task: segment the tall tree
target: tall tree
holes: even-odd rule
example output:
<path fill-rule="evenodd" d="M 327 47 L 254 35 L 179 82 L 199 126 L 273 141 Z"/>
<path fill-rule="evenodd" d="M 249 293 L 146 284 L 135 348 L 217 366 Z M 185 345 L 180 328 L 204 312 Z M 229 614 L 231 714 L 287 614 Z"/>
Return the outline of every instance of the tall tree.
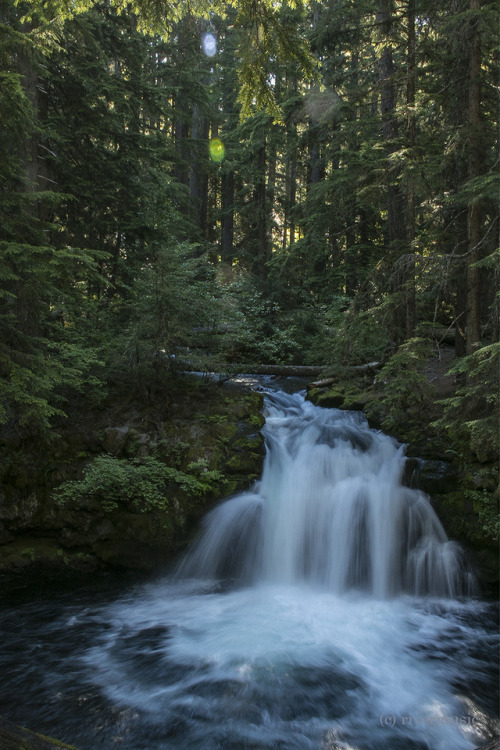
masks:
<path fill-rule="evenodd" d="M 399 344 L 403 339 L 406 325 L 403 295 L 405 271 L 401 258 L 405 244 L 405 225 L 403 207 L 404 203 L 397 172 L 392 156 L 398 149 L 399 126 L 396 113 L 397 95 L 392 37 L 394 33 L 394 13 L 393 0 L 379 0 L 377 19 L 380 28 L 382 49 L 380 55 L 380 101 L 382 121 L 382 136 L 386 154 L 387 228 L 386 239 L 389 255 L 392 260 L 392 286 L 395 297 L 394 324 L 393 335 Z"/>
<path fill-rule="evenodd" d="M 480 0 L 470 0 L 470 9 L 471 13 L 470 24 L 468 121 L 468 180 L 475 180 L 482 174 L 483 162 L 481 127 L 481 47 L 479 26 Z M 482 229 L 480 200 L 474 195 L 468 205 L 468 262 L 467 285 L 467 309 L 466 350 L 469 355 L 477 350 L 481 342 L 481 273 L 477 264 L 481 257 L 481 237 Z"/>

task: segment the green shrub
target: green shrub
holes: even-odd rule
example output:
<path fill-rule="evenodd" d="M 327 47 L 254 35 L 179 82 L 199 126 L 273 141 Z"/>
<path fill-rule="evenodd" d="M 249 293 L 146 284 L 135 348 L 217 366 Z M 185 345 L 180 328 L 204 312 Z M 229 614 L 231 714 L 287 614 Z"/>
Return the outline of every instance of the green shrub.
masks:
<path fill-rule="evenodd" d="M 482 530 L 487 538 L 497 541 L 500 541 L 500 517 L 499 513 L 498 502 L 493 493 L 489 492 L 485 489 L 479 490 L 473 490 L 469 489 L 465 491 L 466 496 L 473 502 L 474 509 L 478 514 L 479 520 Z"/>
<path fill-rule="evenodd" d="M 480 461 L 485 457 L 498 458 L 500 450 L 499 421 L 499 400 L 498 379 L 500 364 L 500 343 L 495 343 L 481 348 L 469 355 L 458 360 L 450 370 L 450 374 L 456 374 L 461 382 L 453 397 L 440 401 L 444 411 L 443 417 L 434 424 L 447 432 L 454 442 L 472 452 Z"/>
<path fill-rule="evenodd" d="M 55 491 L 55 496 L 60 504 L 83 499 L 97 501 L 105 512 L 109 512 L 118 507 L 119 503 L 132 503 L 144 512 L 157 508 L 165 510 L 169 507 L 169 486 L 173 484 L 188 495 L 202 495 L 208 490 L 215 478 L 213 471 L 203 475 L 193 465 L 193 473 L 188 474 L 168 466 L 153 457 L 147 457 L 140 459 L 119 459 L 110 455 L 104 455 L 96 458 L 87 465 L 82 479 L 63 483 Z"/>
<path fill-rule="evenodd" d="M 390 429 L 393 425 L 398 423 L 419 420 L 428 415 L 433 403 L 434 390 L 424 371 L 430 353 L 431 341 L 423 338 L 416 337 L 409 340 L 399 347 L 395 354 L 390 357 L 379 373 L 378 381 L 383 387 L 383 393 L 381 403 L 387 415 L 382 425 L 386 429 Z"/>

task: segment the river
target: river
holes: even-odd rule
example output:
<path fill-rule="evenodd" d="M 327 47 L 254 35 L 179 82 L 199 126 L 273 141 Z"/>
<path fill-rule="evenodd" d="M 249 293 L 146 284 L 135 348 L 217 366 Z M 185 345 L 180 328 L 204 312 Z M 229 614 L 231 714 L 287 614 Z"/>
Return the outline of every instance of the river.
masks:
<path fill-rule="evenodd" d="M 220 503 L 205 519 L 198 538 L 170 575 L 115 591 L 99 585 L 9 605 L 0 610 L 0 713 L 15 722 L 74 744 L 81 750 L 469 750 L 495 735 L 498 727 L 498 621 L 496 605 L 479 599 L 473 574 L 460 547 L 447 539 L 426 495 L 401 485 L 405 450 L 389 437 L 370 429 L 361 415 L 314 407 L 299 393 L 276 392 L 267 394 L 265 435 L 267 450 L 263 476 L 250 491 Z"/>

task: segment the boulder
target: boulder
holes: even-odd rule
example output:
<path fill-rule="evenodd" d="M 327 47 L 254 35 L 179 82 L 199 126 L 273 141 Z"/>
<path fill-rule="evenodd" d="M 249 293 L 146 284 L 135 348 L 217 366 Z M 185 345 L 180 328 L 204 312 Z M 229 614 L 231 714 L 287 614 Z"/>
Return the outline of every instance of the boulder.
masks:
<path fill-rule="evenodd" d="M 406 460 L 403 482 L 409 486 L 417 488 L 430 495 L 443 494 L 457 491 L 460 480 L 460 474 L 457 466 L 450 462 L 437 459 L 434 460 L 411 457 Z"/>

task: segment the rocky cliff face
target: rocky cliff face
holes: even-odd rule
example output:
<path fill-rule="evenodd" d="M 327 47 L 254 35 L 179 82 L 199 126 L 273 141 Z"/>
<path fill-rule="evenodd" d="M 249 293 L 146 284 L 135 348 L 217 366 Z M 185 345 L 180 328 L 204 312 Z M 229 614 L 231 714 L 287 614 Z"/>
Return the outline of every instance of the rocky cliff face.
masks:
<path fill-rule="evenodd" d="M 150 570 L 170 559 L 188 540 L 195 523 L 216 500 L 248 487 L 262 470 L 263 442 L 260 434 L 262 398 L 259 394 L 190 380 L 155 395 L 155 401 L 140 403 L 123 393 L 114 393 L 103 406 L 88 413 L 73 406 L 69 419 L 58 427 L 59 437 L 49 445 L 37 445 L 36 441 L 15 445 L 15 436 L 6 440 L 4 468 L 0 493 L 0 571 L 21 571 L 25 569 L 92 570 L 108 566 L 138 570 Z"/>

